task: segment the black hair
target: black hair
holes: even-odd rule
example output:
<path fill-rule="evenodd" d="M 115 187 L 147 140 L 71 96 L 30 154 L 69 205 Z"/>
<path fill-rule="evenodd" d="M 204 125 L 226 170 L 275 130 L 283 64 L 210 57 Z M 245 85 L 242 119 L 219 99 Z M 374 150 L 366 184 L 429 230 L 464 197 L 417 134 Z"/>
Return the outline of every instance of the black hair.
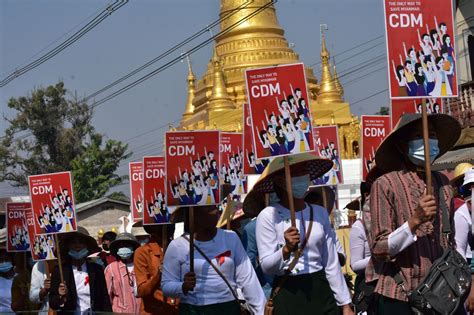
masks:
<path fill-rule="evenodd" d="M 431 31 L 430 29 L 430 37 L 433 42 L 435 41 L 434 35 L 437 34 L 438 34 L 436 29 L 432 29 Z"/>
<path fill-rule="evenodd" d="M 446 26 L 446 23 L 442 22 L 439 24 L 439 27 L 444 26 Z"/>
<path fill-rule="evenodd" d="M 447 34 L 443 35 L 442 41 L 444 47 L 445 45 L 447 48 L 446 40 L 449 36 L 449 38 L 451 37 Z"/>
<path fill-rule="evenodd" d="M 263 141 L 264 140 L 263 136 L 268 132 L 266 130 L 262 129 L 259 133 L 261 140 Z"/>
<path fill-rule="evenodd" d="M 414 48 L 409 48 L 411 49 L 408 49 L 407 53 L 408 55 L 412 52 L 410 51 L 414 51 Z"/>
<path fill-rule="evenodd" d="M 286 99 L 282 99 L 280 102 L 280 106 L 282 106 L 283 102 L 287 102 L 287 100 Z"/>
<path fill-rule="evenodd" d="M 401 81 L 402 79 L 401 74 L 399 72 L 402 70 L 404 70 L 404 67 L 402 65 L 398 65 L 396 68 L 396 72 L 397 78 Z"/>
<path fill-rule="evenodd" d="M 425 36 L 428 36 L 429 38 L 429 34 L 425 33 L 421 35 L 421 37 L 423 40 Z"/>
<path fill-rule="evenodd" d="M 303 101 L 306 102 L 304 98 L 303 97 L 298 100 L 298 104 L 301 106 L 304 106 L 301 104 Z"/>
<path fill-rule="evenodd" d="M 436 65 L 437 64 L 444 59 L 441 57 L 437 57 L 435 61 Z"/>
<path fill-rule="evenodd" d="M 215 153 L 212 151 L 210 151 L 209 150 L 208 155 L 213 154 Z"/>
<path fill-rule="evenodd" d="M 301 89 L 299 88 L 297 88 L 293 91 L 296 93 L 298 91 L 302 92 L 301 91 Z"/>
<path fill-rule="evenodd" d="M 111 241 L 111 242 L 115 240 L 117 236 L 118 235 L 114 232 L 112 231 L 108 231 L 104 233 L 102 237 L 102 241 L 107 240 L 107 241 Z"/>
<path fill-rule="evenodd" d="M 448 51 L 446 47 L 443 47 L 441 50 L 440 54 L 442 55 L 446 53 L 448 53 Z"/>
<path fill-rule="evenodd" d="M 287 98 L 287 100 L 290 104 L 292 99 L 293 101 L 294 99 L 293 95 L 289 95 Z"/>
<path fill-rule="evenodd" d="M 406 60 L 404 64 L 406 67 L 408 64 L 412 64 L 411 60 Z"/>

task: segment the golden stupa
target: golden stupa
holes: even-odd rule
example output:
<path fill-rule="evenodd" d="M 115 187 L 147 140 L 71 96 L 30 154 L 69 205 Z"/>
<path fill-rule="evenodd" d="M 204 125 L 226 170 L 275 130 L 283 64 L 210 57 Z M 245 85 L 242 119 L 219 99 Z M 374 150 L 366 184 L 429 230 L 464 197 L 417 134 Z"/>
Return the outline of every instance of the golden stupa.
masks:
<path fill-rule="evenodd" d="M 219 129 L 227 131 L 241 131 L 242 123 L 242 106 L 247 100 L 244 73 L 245 69 L 300 62 L 298 54 L 293 51 L 284 36 L 284 30 L 279 26 L 276 15 L 275 7 L 272 5 L 225 34 L 217 38 L 213 52 L 206 71 L 201 79 L 197 80 L 192 70 L 191 63 L 188 59 L 189 72 L 187 77 L 188 87 L 188 96 L 179 129 Z M 315 125 L 338 125 L 342 158 L 354 158 L 358 156 L 359 138 L 360 132 L 358 120 L 350 112 L 349 103 L 343 101 L 343 90 L 334 67 L 334 78 L 331 73 L 330 56 L 323 36 L 322 40 L 321 59 L 322 75 L 319 83 L 310 67 L 306 67 L 306 74 L 310 99 L 310 105 Z M 225 29 L 266 4 L 269 0 L 254 0 L 248 5 L 243 5 L 249 0 L 221 0 L 220 11 L 220 17 L 226 16 L 237 8 L 244 6 L 239 12 L 224 20 L 220 24 L 220 30 Z"/>

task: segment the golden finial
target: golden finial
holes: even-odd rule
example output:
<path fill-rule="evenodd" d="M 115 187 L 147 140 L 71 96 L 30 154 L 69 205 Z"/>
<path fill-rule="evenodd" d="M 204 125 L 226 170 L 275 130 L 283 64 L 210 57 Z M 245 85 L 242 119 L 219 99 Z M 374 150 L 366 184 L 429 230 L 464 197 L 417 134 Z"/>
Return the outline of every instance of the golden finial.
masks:
<path fill-rule="evenodd" d="M 342 100 L 343 99 L 344 93 L 344 91 L 339 79 L 336 69 L 336 66 L 334 62 L 333 69 L 333 76 L 336 87 L 338 91 L 341 96 Z"/>
<path fill-rule="evenodd" d="M 188 54 L 188 56 L 186 56 L 188 67 L 188 75 L 187 79 L 188 93 L 186 104 L 185 111 L 183 115 L 183 120 L 187 119 L 188 118 L 193 115 L 194 111 L 194 107 L 193 103 L 195 90 L 195 78 L 194 74 L 192 70 L 192 67 L 190 59 Z"/>
<path fill-rule="evenodd" d="M 221 65 L 221 60 L 217 53 L 217 49 L 215 46 L 214 49 L 213 56 L 211 60 L 212 64 L 212 70 L 213 84 L 210 98 L 209 99 L 209 110 L 218 109 L 235 109 L 235 106 L 228 94 Z"/>
<path fill-rule="evenodd" d="M 326 47 L 326 40 L 324 34 L 325 33 L 321 33 L 322 38 L 321 59 L 322 75 L 321 73 L 320 87 L 317 99 L 319 103 L 342 103 L 343 101 L 341 96 L 333 79 L 331 75 L 329 61 L 330 54 Z"/>
<path fill-rule="evenodd" d="M 103 236 L 104 232 L 104 230 L 103 229 L 99 229 L 97 233 L 97 234 L 99 238 Z"/>
<path fill-rule="evenodd" d="M 112 232 L 117 233 L 118 231 L 116 227 L 112 227 L 111 230 Z"/>

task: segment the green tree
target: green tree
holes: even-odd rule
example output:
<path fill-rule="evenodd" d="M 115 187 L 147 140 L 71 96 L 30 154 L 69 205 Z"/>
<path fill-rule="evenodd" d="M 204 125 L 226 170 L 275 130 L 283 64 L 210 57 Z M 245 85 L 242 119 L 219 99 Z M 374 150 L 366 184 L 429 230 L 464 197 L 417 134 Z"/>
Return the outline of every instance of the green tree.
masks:
<path fill-rule="evenodd" d="M 390 115 L 390 108 L 385 106 L 381 106 L 383 107 L 380 107 L 379 111 L 374 114 L 378 115 Z"/>
<path fill-rule="evenodd" d="M 28 176 L 38 174 L 62 171 L 72 171 L 74 180 L 75 202 L 82 202 L 104 196 L 109 188 L 121 184 L 124 178 L 114 174 L 121 160 L 128 158 L 132 153 L 126 153 L 127 145 L 115 140 L 103 141 L 103 136 L 95 131 L 91 123 L 93 112 L 86 102 L 82 101 L 75 95 L 69 94 L 62 81 L 55 85 L 44 88 L 35 89 L 30 95 L 10 99 L 8 103 L 9 108 L 16 110 L 17 114 L 13 119 L 6 119 L 10 126 L 6 129 L 0 145 L 0 181 L 6 181 L 15 186 L 26 186 Z"/>

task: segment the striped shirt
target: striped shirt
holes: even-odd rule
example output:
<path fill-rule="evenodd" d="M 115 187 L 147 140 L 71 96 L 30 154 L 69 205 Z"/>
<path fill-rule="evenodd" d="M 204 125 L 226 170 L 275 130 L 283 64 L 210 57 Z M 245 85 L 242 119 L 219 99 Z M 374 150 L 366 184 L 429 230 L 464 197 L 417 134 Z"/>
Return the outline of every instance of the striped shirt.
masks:
<path fill-rule="evenodd" d="M 423 195 L 426 187 L 425 183 L 415 172 L 395 171 L 386 174 L 375 181 L 371 189 L 370 202 L 370 214 L 368 239 L 373 258 L 366 271 L 366 281 L 379 280 L 376 287 L 376 292 L 387 297 L 407 302 L 406 294 L 393 278 L 396 272 L 400 270 L 404 279 L 405 288 L 410 291 L 416 288 L 426 276 L 434 260 L 440 257 L 447 246 L 447 241 L 442 234 L 442 215 L 438 198 L 439 190 L 435 176 L 433 176 L 433 193 L 437 203 L 438 209 L 437 215 L 433 221 L 422 224 L 416 231 L 415 241 L 395 255 L 391 256 L 389 248 L 389 235 L 393 236 L 393 232 L 405 224 L 410 217 L 414 214 L 419 202 Z M 448 180 L 444 175 L 440 175 L 443 188 L 443 196 L 450 212 L 450 219 L 452 232 L 450 237 L 454 240 L 452 192 Z"/>

